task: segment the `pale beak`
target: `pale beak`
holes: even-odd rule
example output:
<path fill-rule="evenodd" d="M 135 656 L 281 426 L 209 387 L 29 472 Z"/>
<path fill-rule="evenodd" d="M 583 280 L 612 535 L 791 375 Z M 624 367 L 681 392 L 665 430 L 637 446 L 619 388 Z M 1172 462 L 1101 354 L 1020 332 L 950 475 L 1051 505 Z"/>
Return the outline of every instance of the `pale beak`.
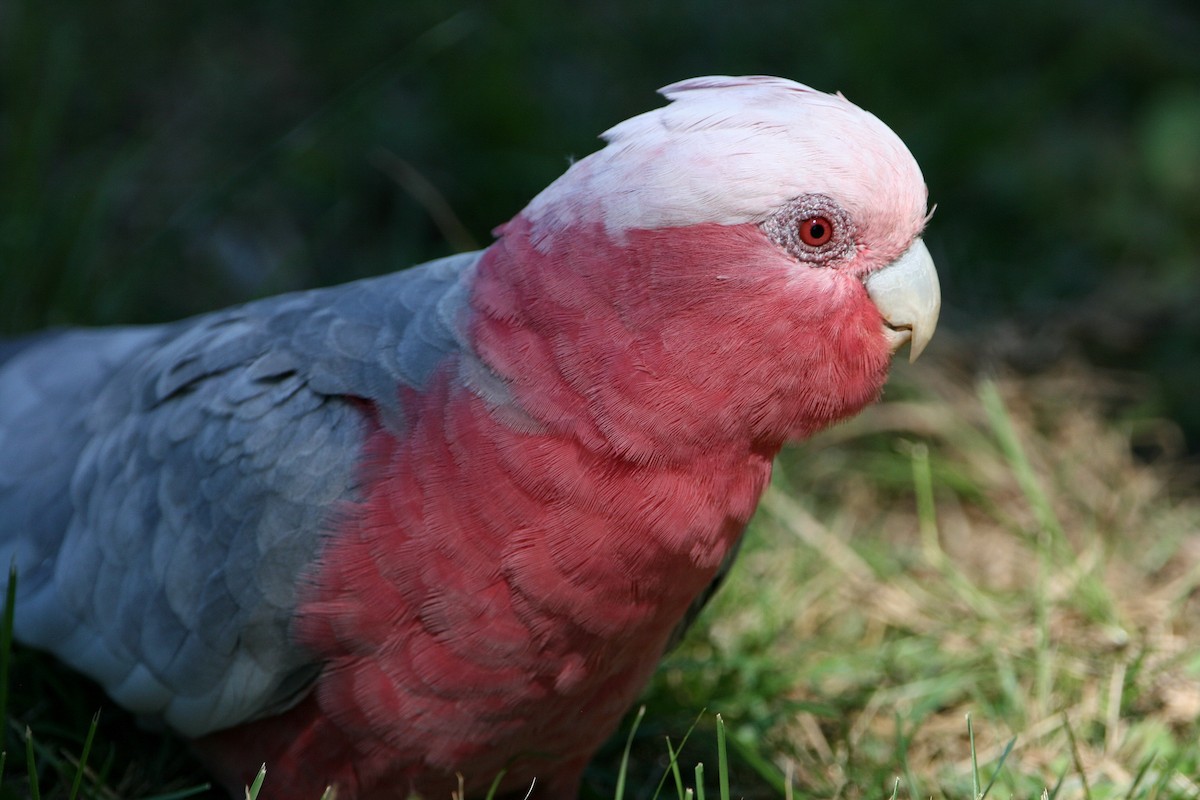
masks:
<path fill-rule="evenodd" d="M 910 341 L 910 361 L 915 361 L 933 336 L 940 310 L 940 288 L 934 263 L 922 240 L 917 238 L 902 255 L 886 267 L 870 275 L 865 282 L 868 294 L 878 309 L 885 322 L 885 330 L 893 354 Z"/>

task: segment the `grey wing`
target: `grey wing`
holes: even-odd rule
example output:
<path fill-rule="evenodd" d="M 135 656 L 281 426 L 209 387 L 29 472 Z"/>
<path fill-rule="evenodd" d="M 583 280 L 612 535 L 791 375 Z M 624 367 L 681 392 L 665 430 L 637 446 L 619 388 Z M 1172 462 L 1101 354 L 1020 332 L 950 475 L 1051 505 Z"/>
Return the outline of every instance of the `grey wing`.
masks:
<path fill-rule="evenodd" d="M 358 498 L 358 464 L 365 433 L 362 400 L 374 406 L 384 424 L 403 436 L 402 385 L 420 390 L 447 355 L 460 349 L 473 254 L 342 287 L 284 296 L 162 327 L 62 332 L 13 348 L 0 368 L 0 556 L 18 567 L 17 638 L 54 654 L 101 683 L 118 703 L 194 737 L 279 710 L 298 698 L 321 666 L 288 637 L 298 586 L 338 519 Z"/>

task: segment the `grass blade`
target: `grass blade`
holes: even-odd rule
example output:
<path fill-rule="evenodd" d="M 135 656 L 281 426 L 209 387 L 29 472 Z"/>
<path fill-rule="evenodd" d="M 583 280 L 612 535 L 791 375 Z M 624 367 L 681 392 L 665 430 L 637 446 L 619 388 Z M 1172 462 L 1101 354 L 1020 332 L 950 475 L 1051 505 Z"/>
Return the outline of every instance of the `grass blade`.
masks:
<path fill-rule="evenodd" d="M 924 796 L 912 772 L 909 757 L 910 746 L 909 739 L 904 733 L 903 722 L 898 711 L 895 718 L 896 741 L 895 745 L 897 754 L 900 760 L 901 768 L 911 796 L 916 797 Z M 899 784 L 898 778 L 893 791 L 893 797 Z"/>
<path fill-rule="evenodd" d="M 1065 540 L 1061 525 L 1024 449 L 1018 436 L 1011 416 L 994 381 L 984 380 L 979 384 L 978 393 L 987 418 L 1006 461 L 1038 523 L 1036 538 L 1037 566 L 1035 581 L 1037 647 L 1036 660 L 1037 671 L 1034 692 L 1039 717 L 1049 706 L 1048 700 L 1054 665 L 1049 630 L 1050 604 L 1048 586 L 1056 561 L 1055 554 Z"/>
<path fill-rule="evenodd" d="M 999 758 L 995 769 L 990 780 L 980 796 L 980 800 L 986 797 L 994 784 L 1002 769 L 1006 760 L 1012 751 L 1016 741 L 1015 735 L 1008 742 L 1004 750 Z"/>
<path fill-rule="evenodd" d="M 673 777 L 676 786 L 677 796 L 682 797 L 685 793 L 678 761 L 679 752 L 673 748 L 669 737 L 666 737 L 666 744 L 669 756 L 669 761 L 668 770 Z M 659 790 L 661 790 L 662 781 L 660 781 Z M 659 792 L 657 790 L 654 797 L 658 796 Z"/>
<path fill-rule="evenodd" d="M 615 800 L 623 800 L 631 749 L 635 734 L 645 714 L 646 708 L 643 704 L 639 709 L 629 732 L 620 764 L 616 788 L 614 795 Z"/>
<path fill-rule="evenodd" d="M 776 765 L 757 748 L 751 741 L 735 734 L 729 741 L 743 763 L 753 769 L 758 776 L 768 783 L 777 793 L 786 793 L 787 781 Z"/>
<path fill-rule="evenodd" d="M 1159 796 L 1171 797 L 1172 795 L 1168 793 L 1168 786 L 1177 773 L 1181 756 L 1182 755 L 1177 753 L 1167 763 L 1163 764 L 1159 772 L 1157 779 L 1145 795 L 1146 800 L 1157 800 Z"/>
<path fill-rule="evenodd" d="M 977 752 L 971 716 L 968 712 L 966 716 L 966 721 L 968 732 L 972 771 L 972 779 L 973 795 L 974 800 L 981 800 L 981 794 L 977 756 Z"/>
<path fill-rule="evenodd" d="M 696 727 L 702 719 L 706 709 L 702 709 L 700 713 L 694 720 L 682 738 L 678 749 L 671 754 L 671 762 L 668 766 L 678 769 L 677 762 L 678 756 L 686 745 Z M 664 771 L 660 779 L 652 796 L 654 798 L 659 797 L 665 784 L 669 771 Z M 668 751 L 671 752 L 671 746 L 668 738 Z"/>
<path fill-rule="evenodd" d="M 1053 789 L 1048 792 L 1044 792 L 1043 796 L 1048 800 L 1056 800 L 1061 789 L 1065 781 L 1066 774 L 1068 768 L 1064 768 L 1058 777 L 1058 778 Z"/>
<path fill-rule="evenodd" d="M 1062 542 L 1064 536 L 1061 524 L 1022 445 L 1009 413 L 994 381 L 986 379 L 979 384 L 979 396 L 987 417 L 1002 451 L 1028 503 L 1043 530 L 1052 536 L 1055 547 Z"/>
<path fill-rule="evenodd" d="M 71 800 L 76 798 L 86 770 L 86 765 L 98 726 L 100 712 L 98 709 L 93 716 L 82 748 L 79 761 L 68 797 Z"/>
<path fill-rule="evenodd" d="M 1125 800 L 1133 800 L 1137 789 L 1140 785 L 1157 756 L 1157 752 L 1153 752 L 1146 757 L 1140 765 L 1138 770 L 1125 796 Z"/>
<path fill-rule="evenodd" d="M 927 560 L 936 567 L 942 567 L 946 558 L 940 544 L 928 446 L 923 443 L 918 443 L 912 446 L 911 460 L 913 475 L 914 494 L 916 498 L 918 522 L 922 550 Z"/>
<path fill-rule="evenodd" d="M 246 790 L 246 796 L 247 800 L 257 800 L 258 795 L 265 780 L 266 768 L 265 762 L 263 763 L 251 784 Z"/>
<path fill-rule="evenodd" d="M 697 763 L 695 770 L 695 796 L 696 800 L 705 800 L 704 773 L 703 763 Z"/>
<path fill-rule="evenodd" d="M 717 726 L 718 758 L 718 775 L 721 800 L 730 800 L 728 761 L 725 730 L 722 715 L 716 714 Z"/>
<path fill-rule="evenodd" d="M 1063 722 L 1063 726 L 1066 731 L 1070 748 L 1070 752 L 1074 766 L 1079 775 L 1085 800 L 1092 800 L 1090 788 L 1076 741 L 1068 718 L 1064 713 Z"/>
<path fill-rule="evenodd" d="M 502 769 L 497 774 L 493 780 L 485 797 L 485 800 L 493 800 L 497 793 L 502 780 L 508 769 Z"/>
<path fill-rule="evenodd" d="M 40 790 L 35 760 L 33 738 L 31 730 L 27 725 L 25 730 L 26 748 L 27 774 L 31 800 L 40 800 Z"/>

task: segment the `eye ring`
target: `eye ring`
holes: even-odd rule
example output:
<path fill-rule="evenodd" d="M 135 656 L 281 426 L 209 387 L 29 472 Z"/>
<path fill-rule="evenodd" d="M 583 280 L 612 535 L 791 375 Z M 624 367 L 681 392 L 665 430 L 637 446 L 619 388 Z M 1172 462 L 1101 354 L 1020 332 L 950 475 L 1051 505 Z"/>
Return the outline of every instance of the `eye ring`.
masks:
<path fill-rule="evenodd" d="M 833 198 L 823 194 L 809 194 L 796 197 L 782 204 L 759 225 L 770 240 L 797 261 L 819 266 L 836 266 L 853 258 L 856 251 L 856 231 L 854 223 L 848 212 Z"/>
<path fill-rule="evenodd" d="M 821 247 L 830 241 L 834 235 L 834 225 L 828 217 L 821 215 L 806 218 L 800 221 L 797 230 L 798 236 L 803 243 L 811 247 Z"/>

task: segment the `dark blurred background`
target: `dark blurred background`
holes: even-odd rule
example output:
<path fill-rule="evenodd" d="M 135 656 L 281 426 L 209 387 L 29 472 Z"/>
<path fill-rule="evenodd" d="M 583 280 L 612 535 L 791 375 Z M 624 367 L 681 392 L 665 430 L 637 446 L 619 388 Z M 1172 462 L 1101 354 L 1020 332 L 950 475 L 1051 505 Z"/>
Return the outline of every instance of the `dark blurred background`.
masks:
<path fill-rule="evenodd" d="M 1200 58 L 1200 15 L 1193 0 L 969 3 L 959 2 L 758 3 L 576 2 L 453 3 L 422 0 L 140 2 L 136 0 L 0 0 L 0 334 L 54 325 L 161 321 L 268 294 L 380 273 L 489 241 L 490 233 L 577 157 L 592 151 L 605 127 L 660 103 L 653 89 L 685 77 L 712 73 L 781 75 L 848 96 L 895 128 L 922 164 L 937 211 L 927 238 L 944 280 L 945 324 L 982 368 L 997 358 L 1031 371 L 1081 356 L 1102 369 L 1135 375 L 1143 390 L 1117 413 L 1141 419 L 1171 418 L 1200 445 Z"/>

